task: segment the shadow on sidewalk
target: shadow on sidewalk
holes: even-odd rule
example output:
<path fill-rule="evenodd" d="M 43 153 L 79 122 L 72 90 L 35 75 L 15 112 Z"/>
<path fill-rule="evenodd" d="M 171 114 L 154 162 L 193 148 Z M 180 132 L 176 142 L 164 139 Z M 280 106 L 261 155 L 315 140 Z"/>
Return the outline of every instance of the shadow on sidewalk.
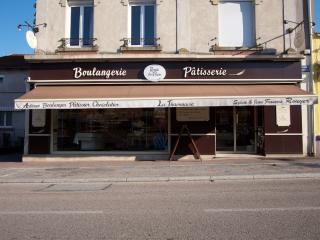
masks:
<path fill-rule="evenodd" d="M 320 168 L 320 163 L 307 163 L 300 162 L 296 163 L 290 163 L 291 165 L 299 167 L 314 168 Z"/>
<path fill-rule="evenodd" d="M 320 168 L 320 159 L 315 157 L 305 158 L 305 160 L 315 161 L 313 162 L 305 162 L 301 161 L 301 158 L 275 158 L 272 160 L 274 160 L 287 163 L 288 164 L 291 166 L 301 167 L 310 168 Z"/>

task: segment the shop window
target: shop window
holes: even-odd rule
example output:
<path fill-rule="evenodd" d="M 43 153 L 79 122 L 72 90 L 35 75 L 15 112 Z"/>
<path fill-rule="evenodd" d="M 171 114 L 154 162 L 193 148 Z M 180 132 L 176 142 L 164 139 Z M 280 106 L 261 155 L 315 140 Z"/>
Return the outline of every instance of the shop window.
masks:
<path fill-rule="evenodd" d="M 168 147 L 168 130 L 167 109 L 102 109 L 100 110 L 60 110 L 54 113 L 54 151 L 126 151 L 130 152 L 145 151 L 167 151 Z"/>
<path fill-rule="evenodd" d="M 12 112 L 2 111 L 0 113 L 0 127 L 11 127 L 12 125 Z"/>
<path fill-rule="evenodd" d="M 219 47 L 251 47 L 255 45 L 254 20 L 254 6 L 253 1 L 249 0 L 220 0 L 219 5 Z"/>
<path fill-rule="evenodd" d="M 0 135 L 2 138 L 0 141 L 0 146 L 4 147 L 4 148 L 12 146 L 11 145 L 11 141 L 12 143 L 11 138 L 11 134 L 9 133 L 3 133 L 2 136 Z"/>
<path fill-rule="evenodd" d="M 93 33 L 93 24 L 94 18 L 93 1 L 79 1 L 69 0 L 68 17 L 68 28 L 69 32 L 68 36 L 69 40 L 67 45 L 71 47 L 89 47 L 93 46 L 93 40 L 94 42 Z"/>
<path fill-rule="evenodd" d="M 146 1 L 143 3 L 133 1 L 130 5 L 129 10 L 129 24 L 130 22 L 129 31 L 129 37 L 130 41 L 129 44 L 133 46 L 154 46 L 156 43 L 156 31 L 155 33 L 156 25 L 156 6 L 154 1 Z"/>

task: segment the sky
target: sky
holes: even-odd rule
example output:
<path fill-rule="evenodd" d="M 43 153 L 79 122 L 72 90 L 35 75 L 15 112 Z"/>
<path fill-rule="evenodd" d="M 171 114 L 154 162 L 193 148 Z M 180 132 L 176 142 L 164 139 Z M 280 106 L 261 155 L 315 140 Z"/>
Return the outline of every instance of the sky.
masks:
<path fill-rule="evenodd" d="M 35 10 L 33 5 L 34 5 L 35 0 L 0 0 L 0 20 L 1 24 L 0 27 L 0 56 L 6 55 L 17 54 L 22 54 L 33 53 L 33 49 L 29 48 L 29 47 L 25 39 L 25 35 L 26 29 L 22 29 L 22 31 L 18 31 L 17 25 L 25 23 L 23 22 L 28 20 L 29 24 L 33 22 Z"/>
<path fill-rule="evenodd" d="M 28 45 L 25 39 L 25 35 L 26 29 L 21 30 L 23 31 L 18 31 L 17 26 L 24 23 L 24 21 L 33 22 L 35 10 L 33 6 L 35 0 L 1 0 L 0 9 L 0 23 L 1 21 L 0 29 L 0 56 L 8 55 L 13 54 L 24 54 L 33 53 L 33 51 Z M 315 0 L 315 13 L 316 31 L 320 33 L 320 0 Z"/>

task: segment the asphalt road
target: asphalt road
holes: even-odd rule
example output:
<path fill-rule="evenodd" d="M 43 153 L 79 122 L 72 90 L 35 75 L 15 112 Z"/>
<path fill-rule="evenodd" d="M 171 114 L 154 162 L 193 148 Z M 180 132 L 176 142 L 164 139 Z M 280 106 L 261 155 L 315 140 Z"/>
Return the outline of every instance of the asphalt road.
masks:
<path fill-rule="evenodd" d="M 0 240 L 15 239 L 19 240 L 28 239 L 60 239 L 90 240 L 95 239 L 162 239 L 166 240 L 189 239 L 199 240 L 204 239 L 291 239 L 320 239 L 320 180 L 286 180 L 278 181 L 271 180 L 267 181 L 225 181 L 217 182 L 157 183 L 85 184 L 0 184 Z"/>

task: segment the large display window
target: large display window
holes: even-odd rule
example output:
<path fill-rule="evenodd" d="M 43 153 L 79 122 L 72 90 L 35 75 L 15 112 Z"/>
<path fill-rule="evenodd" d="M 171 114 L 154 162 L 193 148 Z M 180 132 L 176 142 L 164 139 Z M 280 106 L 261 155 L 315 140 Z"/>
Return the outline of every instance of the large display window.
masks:
<path fill-rule="evenodd" d="M 58 110 L 53 112 L 53 150 L 56 151 L 146 151 L 167 151 L 168 147 L 168 111 L 165 109 L 103 109 L 99 110 L 92 109 L 88 110 Z"/>

